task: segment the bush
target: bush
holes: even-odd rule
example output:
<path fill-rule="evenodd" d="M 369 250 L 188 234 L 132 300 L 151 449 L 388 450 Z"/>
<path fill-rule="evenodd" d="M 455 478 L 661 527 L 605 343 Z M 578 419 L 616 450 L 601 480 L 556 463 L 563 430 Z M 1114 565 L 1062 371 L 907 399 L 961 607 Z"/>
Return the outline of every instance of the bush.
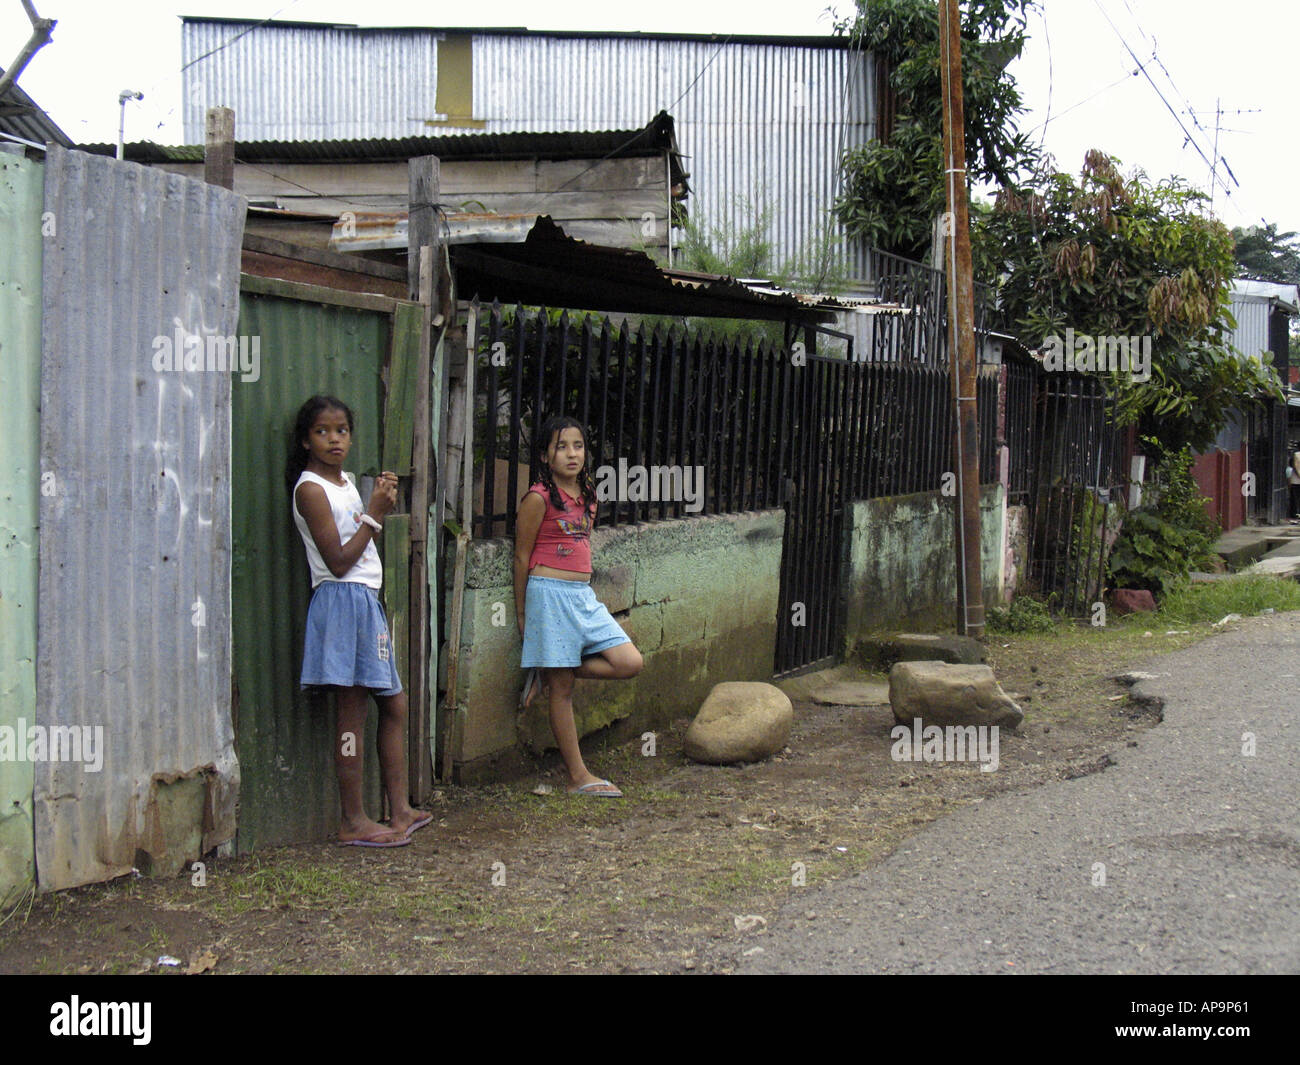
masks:
<path fill-rule="evenodd" d="M 1156 503 L 1129 511 L 1110 555 L 1109 570 L 1112 586 L 1118 588 L 1145 589 L 1162 597 L 1194 568 L 1207 566 L 1212 547 L 1219 535 L 1219 529 L 1204 509 L 1204 500 L 1191 473 L 1192 457 L 1189 448 L 1163 457 L 1159 469 L 1159 479 L 1155 487 Z M 1157 443 L 1150 438 L 1143 438 L 1150 446 Z"/>
<path fill-rule="evenodd" d="M 986 616 L 986 629 L 990 634 L 1055 633 L 1059 628 L 1059 622 L 1050 611 L 1049 605 L 1028 596 L 1018 596 L 1005 608 L 997 607 L 989 609 Z"/>

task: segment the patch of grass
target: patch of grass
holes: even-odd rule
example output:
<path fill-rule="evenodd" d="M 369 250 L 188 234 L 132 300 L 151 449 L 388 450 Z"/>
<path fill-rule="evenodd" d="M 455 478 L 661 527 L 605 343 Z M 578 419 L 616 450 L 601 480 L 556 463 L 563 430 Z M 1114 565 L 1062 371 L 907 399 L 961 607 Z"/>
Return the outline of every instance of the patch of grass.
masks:
<path fill-rule="evenodd" d="M 1300 582 L 1262 574 L 1242 574 L 1225 580 L 1201 584 L 1179 583 L 1161 602 L 1158 614 L 1165 621 L 1186 624 L 1217 621 L 1232 613 L 1249 616 L 1270 608 L 1279 612 L 1300 609 Z"/>
<path fill-rule="evenodd" d="M 206 890 L 198 894 L 200 902 L 210 909 L 236 915 L 252 910 L 281 908 L 304 909 L 335 909 L 342 906 L 359 904 L 368 898 L 373 888 L 363 880 L 334 868 L 264 864 L 259 860 L 252 870 L 228 873 L 217 881 L 221 888 L 217 891 Z"/>

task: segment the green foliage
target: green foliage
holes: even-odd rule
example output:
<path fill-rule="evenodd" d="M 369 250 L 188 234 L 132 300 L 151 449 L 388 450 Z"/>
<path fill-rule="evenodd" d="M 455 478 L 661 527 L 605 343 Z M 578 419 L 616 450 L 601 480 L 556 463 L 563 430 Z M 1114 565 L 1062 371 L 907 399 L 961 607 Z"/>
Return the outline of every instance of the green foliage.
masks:
<path fill-rule="evenodd" d="M 1300 284 L 1300 239 L 1295 232 L 1279 233 L 1276 223 L 1267 223 L 1261 226 L 1233 229 L 1234 257 L 1241 275 L 1250 278 L 1282 284 Z"/>
<path fill-rule="evenodd" d="M 1194 568 L 1205 566 L 1220 530 L 1204 510 L 1204 500 L 1191 474 L 1192 456 L 1186 448 L 1179 452 L 1166 455 L 1160 465 L 1161 484 L 1155 489 L 1156 503 L 1132 511 L 1127 515 L 1109 560 L 1109 570 L 1113 587 L 1151 590 L 1157 596 L 1165 595 Z"/>
<path fill-rule="evenodd" d="M 887 251 L 920 260 L 929 250 L 934 217 L 946 208 L 942 153 L 942 88 L 937 8 L 933 0 L 857 0 L 857 19 L 837 25 L 887 68 L 895 102 L 894 125 L 887 142 L 876 140 L 846 153 L 842 161 L 843 189 L 835 207 L 835 215 L 851 234 Z M 1007 184 L 1032 163 L 1036 153 L 1026 136 L 1016 131 L 1016 119 L 1023 109 L 1020 95 L 1006 67 L 1023 51 L 1027 13 L 1034 7 L 1034 0 L 990 0 L 966 6 L 962 16 L 962 75 L 967 169 L 975 181 Z"/>
<path fill-rule="evenodd" d="M 986 616 L 986 629 L 991 634 L 1058 633 L 1062 623 L 1051 613 L 1050 604 L 1023 595 L 1015 597 L 1007 607 L 995 607 L 988 610 Z"/>
<path fill-rule="evenodd" d="M 761 279 L 791 291 L 834 295 L 845 290 L 848 275 L 839 250 L 840 237 L 829 224 L 798 255 L 782 263 L 776 262 L 774 244 L 770 238 L 772 211 L 770 207 L 757 208 L 743 198 L 738 201 L 739 214 L 751 221 L 738 230 L 711 224 L 703 214 L 690 218 L 681 229 L 673 264 L 674 268 L 738 279 Z M 640 320 L 650 329 L 677 327 L 743 343 L 767 342 L 779 348 L 786 344 L 784 322 L 747 319 L 687 318 L 664 316 L 643 316 Z M 830 353 L 819 346 L 819 354 Z"/>
<path fill-rule="evenodd" d="M 1169 451 L 1208 449 L 1230 413 L 1264 393 L 1282 399 L 1274 374 L 1258 357 L 1240 358 L 1231 350 L 1230 282 L 1236 270 L 1232 238 L 1223 224 L 1201 212 L 1205 197 L 1176 178 L 1152 185 L 1140 171 L 1125 179 L 1107 154 L 1089 151 L 1077 181 L 1069 175 L 1040 168 L 1024 185 L 1002 189 L 992 212 L 980 217 L 972 235 L 977 274 L 998 280 L 999 305 L 1026 344 L 1038 347 L 1048 336 L 1063 337 L 1071 327 L 1077 336 L 1150 338 L 1151 364 L 1148 381 L 1119 370 L 1108 375 L 1122 423 L 1137 422 Z"/>
<path fill-rule="evenodd" d="M 1159 611 L 1161 618 L 1171 623 L 1188 624 L 1200 622 L 1215 622 L 1234 612 L 1246 617 L 1268 610 L 1281 611 L 1300 610 L 1300 582 L 1264 574 L 1241 574 L 1219 581 L 1201 584 L 1192 584 L 1185 581 L 1175 584 L 1161 603 Z"/>

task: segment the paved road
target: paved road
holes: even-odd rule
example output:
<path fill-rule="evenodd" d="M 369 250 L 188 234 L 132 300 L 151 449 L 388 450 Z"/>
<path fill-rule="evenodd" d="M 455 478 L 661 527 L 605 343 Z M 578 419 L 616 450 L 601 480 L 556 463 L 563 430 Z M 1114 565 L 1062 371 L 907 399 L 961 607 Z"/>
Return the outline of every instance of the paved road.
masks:
<path fill-rule="evenodd" d="M 1137 668 L 1168 675 L 1140 684 L 1139 691 L 1165 699 L 1165 720 L 1113 755 L 1118 764 L 1100 773 L 963 808 L 914 837 L 884 862 L 856 878 L 799 894 L 765 933 L 747 940 L 742 950 L 762 946 L 762 953 L 736 957 L 739 972 L 987 973 L 1296 973 L 1300 965 L 1300 612 L 1247 619 L 1191 649 L 1156 658 Z M 1243 755 L 1243 732 L 1255 734 L 1255 755 Z M 1105 864 L 1105 885 L 1094 887 L 1095 863 Z"/>

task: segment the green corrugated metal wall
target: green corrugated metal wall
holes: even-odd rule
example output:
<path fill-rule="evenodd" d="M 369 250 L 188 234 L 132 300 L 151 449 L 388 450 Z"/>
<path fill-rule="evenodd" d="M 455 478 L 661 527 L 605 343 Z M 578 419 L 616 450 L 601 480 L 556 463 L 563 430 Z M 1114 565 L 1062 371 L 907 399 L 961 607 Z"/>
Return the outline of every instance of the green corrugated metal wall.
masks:
<path fill-rule="evenodd" d="M 256 382 L 234 381 L 232 421 L 233 609 L 234 670 L 238 691 L 236 729 L 242 780 L 237 848 L 242 852 L 270 845 L 326 838 L 337 829 L 339 811 L 333 754 L 333 713 L 326 702 L 300 693 L 298 683 L 310 582 L 303 545 L 293 522 L 283 475 L 296 410 L 313 393 L 333 394 L 353 408 L 357 431 L 347 467 L 358 476 L 379 472 L 384 389 L 381 376 L 391 337 L 390 314 L 259 294 L 246 282 L 241 298 L 239 334 L 260 338 L 261 376 Z M 374 818 L 380 814 L 373 706 L 366 735 L 367 811 Z"/>
<path fill-rule="evenodd" d="M 35 674 L 37 633 L 39 469 L 39 416 L 42 292 L 42 252 L 43 166 L 21 155 L 0 152 L 0 416 L 5 428 L 5 458 L 0 464 L 0 727 L 25 748 L 27 738 L 14 735 L 21 719 L 27 726 L 35 723 Z M 33 814 L 32 803 L 34 779 L 32 762 L 0 759 L 0 906 L 34 884 Z"/>

